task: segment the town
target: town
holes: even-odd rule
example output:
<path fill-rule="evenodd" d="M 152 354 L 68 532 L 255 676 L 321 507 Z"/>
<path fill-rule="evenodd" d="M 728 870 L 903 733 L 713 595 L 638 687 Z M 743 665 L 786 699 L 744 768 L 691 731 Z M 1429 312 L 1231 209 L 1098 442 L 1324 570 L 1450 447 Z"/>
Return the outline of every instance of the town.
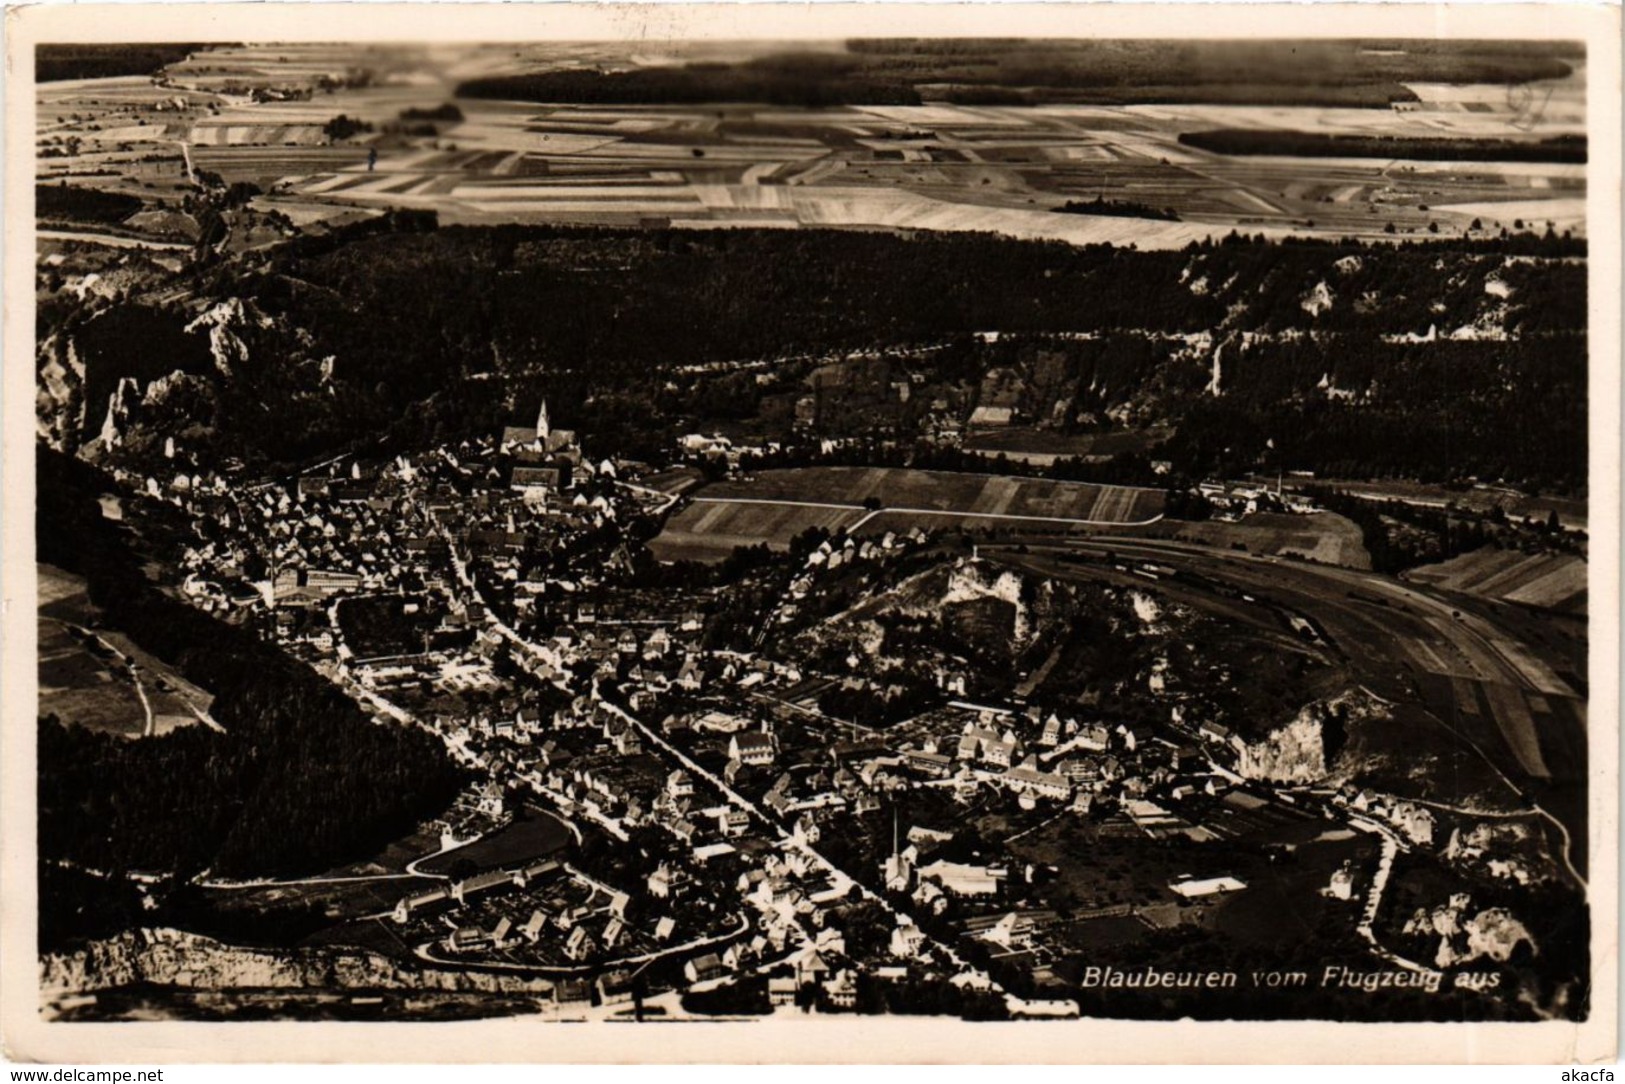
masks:
<path fill-rule="evenodd" d="M 1165 656 L 1144 670 L 1136 719 L 1027 704 L 1035 680 L 1001 681 L 938 648 L 890 660 L 872 643 L 864 658 L 799 634 L 799 611 L 865 581 L 893 585 L 947 570 L 947 595 L 1025 609 L 1019 568 L 1000 561 L 1045 540 L 920 528 L 876 534 L 811 533 L 745 576 L 782 575 L 777 604 L 733 627 L 726 586 L 662 574 L 627 543 L 655 532 L 688 480 L 615 458 L 593 462 L 541 402 L 533 424 L 508 426 L 488 438 L 372 462 L 346 455 L 292 478 L 247 485 L 194 463 L 172 439 L 163 450 L 172 478 L 119 472 L 129 512 L 141 501 L 178 510 L 190 526 L 181 589 L 195 606 L 252 629 L 318 669 L 386 725 L 429 731 L 469 773 L 464 796 L 415 837 L 424 849 L 394 871 L 335 873 L 324 945 L 358 945 L 425 965 L 524 976 L 556 1013 L 639 1012 L 902 1011 L 913 1001 L 971 1016 L 1076 1016 L 1091 945 L 1200 927 L 1289 862 L 1293 878 L 1378 958 L 1424 976 L 1476 962 L 1505 963 L 1533 938 L 1514 914 L 1459 895 L 1400 924 L 1377 917 L 1396 857 L 1436 852 L 1523 884 L 1554 874 L 1528 858 L 1527 833 L 1499 833 L 1438 807 L 1294 773 L 1279 739 L 1238 734 Z M 1165 563 L 1109 559 L 1118 579 L 1145 585 L 1109 594 L 1150 629 L 1168 620 L 1151 586 L 1179 574 Z M 1274 495 L 1261 485 L 1204 483 L 1190 495 L 1239 520 Z M 1368 697 L 1334 703 L 1335 717 L 1374 710 Z M 205 882 L 225 897 L 267 887 Z M 1292 616 L 1297 634 L 1319 640 L 1311 622 Z"/>
<path fill-rule="evenodd" d="M 1298 42 L 1263 67 L 1246 41 L 832 38 L 826 41 L 417 43 L 42 44 L 35 57 L 34 436 L 38 943 L 42 1014 L 51 1020 L 807 1021 L 847 1014 L 1014 1020 L 1584 1021 L 1592 1010 L 1592 790 L 1590 504 L 1586 49 L 1571 41 Z"/>

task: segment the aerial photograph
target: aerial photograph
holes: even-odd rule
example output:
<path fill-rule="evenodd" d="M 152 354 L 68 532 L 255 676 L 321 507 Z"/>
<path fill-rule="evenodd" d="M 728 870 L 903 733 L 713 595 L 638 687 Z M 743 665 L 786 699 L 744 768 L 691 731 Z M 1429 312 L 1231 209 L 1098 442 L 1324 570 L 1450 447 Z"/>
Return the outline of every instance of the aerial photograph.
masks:
<path fill-rule="evenodd" d="M 1556 40 L 853 37 L 757 40 L 43 43 L 33 49 L 34 513 L 38 695 L 36 727 L 38 1016 L 45 1021 L 532 1021 L 759 1025 L 887 1014 L 1059 1029 L 1058 1021 L 1582 1022 L 1594 1012 L 1588 770 L 1588 306 L 1586 44 Z"/>

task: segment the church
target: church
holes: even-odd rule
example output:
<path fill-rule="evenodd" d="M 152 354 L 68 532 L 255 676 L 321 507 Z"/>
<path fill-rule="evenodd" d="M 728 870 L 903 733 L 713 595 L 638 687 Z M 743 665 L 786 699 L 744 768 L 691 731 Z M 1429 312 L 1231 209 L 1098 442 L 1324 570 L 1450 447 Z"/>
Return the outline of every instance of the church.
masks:
<path fill-rule="evenodd" d="M 499 440 L 500 449 L 505 452 L 517 453 L 526 451 L 544 455 L 564 455 L 579 464 L 580 454 L 576 434 L 573 430 L 551 428 L 547 404 L 544 398 L 540 406 L 534 427 L 510 426 L 504 427 Z"/>
<path fill-rule="evenodd" d="M 512 457 L 510 487 L 530 498 L 544 502 L 548 493 L 556 493 L 568 487 L 582 458 L 574 430 L 556 429 L 551 426 L 545 398 L 541 403 L 534 427 L 508 426 L 503 429 L 499 441 L 499 450 Z"/>

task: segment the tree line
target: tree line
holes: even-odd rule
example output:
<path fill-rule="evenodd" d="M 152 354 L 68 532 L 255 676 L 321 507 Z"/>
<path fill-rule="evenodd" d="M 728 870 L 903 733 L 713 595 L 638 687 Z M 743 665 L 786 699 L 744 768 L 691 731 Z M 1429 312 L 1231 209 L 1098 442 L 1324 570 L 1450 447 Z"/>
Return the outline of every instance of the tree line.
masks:
<path fill-rule="evenodd" d="M 1499 138 L 1425 137 L 1334 133 L 1268 129 L 1217 129 L 1179 134 L 1180 144 L 1228 155 L 1276 155 L 1306 157 L 1359 157 L 1445 161 L 1522 162 L 1584 164 L 1587 159 L 1586 138 L 1582 135 L 1566 135 L 1537 140 L 1516 140 Z"/>

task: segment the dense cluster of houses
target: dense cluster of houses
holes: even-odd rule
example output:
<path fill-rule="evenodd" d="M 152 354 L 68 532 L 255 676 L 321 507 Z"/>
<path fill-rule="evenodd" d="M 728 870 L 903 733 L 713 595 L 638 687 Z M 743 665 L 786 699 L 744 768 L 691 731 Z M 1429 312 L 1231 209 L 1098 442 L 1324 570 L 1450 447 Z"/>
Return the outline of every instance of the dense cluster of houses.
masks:
<path fill-rule="evenodd" d="M 1398 833 L 1410 844 L 1423 847 L 1432 847 L 1439 822 L 1437 816 L 1432 810 L 1413 801 L 1398 798 L 1367 788 L 1347 787 L 1334 796 L 1334 802 L 1367 819 L 1385 824 Z"/>
<path fill-rule="evenodd" d="M 888 793 L 931 784 L 967 804 L 992 791 L 1009 795 L 1023 808 L 1087 814 L 1105 802 L 1146 834 L 1212 838 L 1175 812 L 1187 798 L 1216 803 L 1234 783 L 1216 764 L 1234 761 L 1246 744 L 1222 723 L 1185 719 L 1188 704 L 1153 673 L 1151 691 L 1176 704 L 1172 724 L 1155 729 L 1019 706 L 983 706 L 957 700 L 897 730 L 838 740 L 812 765 L 798 739 L 784 745 L 786 711 L 818 714 L 812 661 L 707 648 L 702 613 L 599 587 L 608 573 L 632 570 L 628 549 L 577 549 L 577 541 L 642 514 L 653 492 L 619 484 L 617 463 L 587 461 L 571 433 L 550 427 L 544 405 L 535 425 L 506 427 L 496 439 L 382 463 L 350 462 L 277 486 L 234 492 L 202 476 L 159 489 L 208 522 L 187 555 L 189 591 L 208 604 L 262 613 L 281 642 L 341 663 L 361 685 L 409 705 L 486 779 L 442 824 L 442 844 L 453 847 L 502 822 L 510 794 L 528 792 L 573 821 L 596 825 L 619 839 L 661 839 L 652 863 L 632 885 L 604 886 L 546 861 L 464 877 L 397 901 L 393 921 L 428 938 L 445 957 L 542 961 L 552 966 L 609 969 L 585 997 L 627 999 L 631 981 L 616 963 L 637 951 L 681 951 L 683 937 L 698 937 L 684 974 L 696 986 L 763 969 L 776 1005 L 818 990 L 826 1007 L 853 1007 L 860 979 L 929 964 L 975 983 L 907 913 L 898 912 L 881 958 L 855 959 L 828 918 L 855 899 L 856 885 L 817 856 L 822 842 L 885 807 Z M 1009 861 L 935 856 L 948 834 L 917 826 L 879 862 L 882 887 L 929 917 L 961 901 L 975 917 L 967 935 L 1005 953 L 1032 951 L 1045 940 L 1042 914 L 1008 907 Z M 900 559 L 932 541 L 919 528 L 862 539 L 836 535 L 807 553 L 766 625 L 789 622 L 825 577 Z M 337 617 L 341 600 L 393 594 L 424 633 L 422 649 L 383 659 L 356 659 Z M 1362 791 L 1339 800 L 1416 845 L 1431 845 L 1436 823 L 1426 808 Z M 1198 490 L 1225 514 L 1310 505 L 1243 484 L 1204 483 Z M 1171 881 L 1170 893 L 1195 899 L 1245 889 L 1241 881 L 1221 876 Z M 963 698 L 966 678 L 941 661 L 933 675 L 938 688 Z M 749 917 L 744 931 L 707 943 L 729 913 Z M 690 440 L 690 454 L 728 456 L 725 442 Z M 853 659 L 842 682 L 867 682 Z M 1353 893 L 1352 873 L 1327 891 Z M 582 993 L 559 984 L 561 1005 Z"/>

